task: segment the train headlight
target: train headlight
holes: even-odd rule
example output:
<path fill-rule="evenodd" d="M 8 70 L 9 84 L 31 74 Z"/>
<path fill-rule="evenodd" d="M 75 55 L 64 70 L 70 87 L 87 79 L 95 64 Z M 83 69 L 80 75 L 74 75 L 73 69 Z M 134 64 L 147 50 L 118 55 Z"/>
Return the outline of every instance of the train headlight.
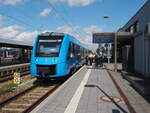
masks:
<path fill-rule="evenodd" d="M 37 62 L 38 62 L 38 59 L 34 60 Z"/>

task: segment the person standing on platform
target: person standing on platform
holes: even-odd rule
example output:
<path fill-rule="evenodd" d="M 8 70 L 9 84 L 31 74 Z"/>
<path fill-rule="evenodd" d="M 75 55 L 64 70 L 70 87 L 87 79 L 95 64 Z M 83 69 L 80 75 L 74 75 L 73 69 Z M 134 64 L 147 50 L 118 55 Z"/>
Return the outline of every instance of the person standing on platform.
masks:
<path fill-rule="evenodd" d="M 99 63 L 102 68 L 103 66 L 103 55 L 100 55 L 99 59 Z"/>
<path fill-rule="evenodd" d="M 86 61 L 86 65 L 88 65 L 88 56 L 87 54 L 85 58 Z"/>
<path fill-rule="evenodd" d="M 97 54 L 96 54 L 94 58 L 95 58 L 95 67 L 98 67 L 99 63 L 99 59 L 97 58 L 99 58 Z"/>
<path fill-rule="evenodd" d="M 91 66 L 93 62 L 93 58 L 95 57 L 92 56 L 95 56 L 91 53 L 89 53 L 88 58 Z"/>
<path fill-rule="evenodd" d="M 0 58 L 0 67 L 1 65 L 1 56 Z"/>

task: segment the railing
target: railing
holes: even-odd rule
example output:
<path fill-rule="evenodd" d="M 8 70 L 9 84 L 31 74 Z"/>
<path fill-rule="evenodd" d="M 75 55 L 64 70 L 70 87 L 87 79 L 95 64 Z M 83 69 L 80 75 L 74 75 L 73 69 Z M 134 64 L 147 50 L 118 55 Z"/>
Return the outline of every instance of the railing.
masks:
<path fill-rule="evenodd" d="M 25 72 L 29 72 L 30 68 L 30 67 L 29 63 L 24 63 L 26 64 L 20 64 L 8 66 L 0 67 L 0 81 L 3 81 L 5 79 L 11 79 L 13 76 L 14 72 L 24 73 Z"/>

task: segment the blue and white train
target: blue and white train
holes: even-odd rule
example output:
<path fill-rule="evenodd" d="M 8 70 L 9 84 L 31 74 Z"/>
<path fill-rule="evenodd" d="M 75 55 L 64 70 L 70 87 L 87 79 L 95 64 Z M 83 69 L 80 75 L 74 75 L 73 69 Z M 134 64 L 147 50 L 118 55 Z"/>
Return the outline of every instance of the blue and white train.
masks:
<path fill-rule="evenodd" d="M 64 77 L 68 75 L 69 73 L 77 68 L 81 65 L 85 63 L 85 58 L 86 54 L 90 51 L 85 46 L 76 39 L 73 37 L 67 34 L 51 32 L 47 32 L 39 35 L 37 37 L 34 44 L 33 50 L 32 50 L 30 70 L 31 70 L 31 75 L 36 77 L 39 78 L 49 78 Z"/>

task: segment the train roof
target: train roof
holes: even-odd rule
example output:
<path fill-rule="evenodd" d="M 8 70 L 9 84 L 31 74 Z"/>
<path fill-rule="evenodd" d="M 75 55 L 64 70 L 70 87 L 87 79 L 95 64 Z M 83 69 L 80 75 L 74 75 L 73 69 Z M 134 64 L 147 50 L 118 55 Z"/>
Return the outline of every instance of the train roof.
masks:
<path fill-rule="evenodd" d="M 39 36 L 64 36 L 64 33 L 51 32 L 46 32 L 39 34 Z"/>
<path fill-rule="evenodd" d="M 67 35 L 72 38 L 71 40 L 78 45 L 82 46 L 82 47 L 87 49 L 90 50 L 88 46 L 84 44 L 80 41 L 74 37 L 70 35 L 66 34 Z"/>
<path fill-rule="evenodd" d="M 77 44 L 83 47 L 84 48 L 91 50 L 87 47 L 87 46 L 80 41 L 74 37 L 70 35 L 65 33 L 51 32 L 45 32 L 38 35 L 41 36 L 61 36 L 62 37 L 69 36 L 71 40 L 72 41 Z"/>

